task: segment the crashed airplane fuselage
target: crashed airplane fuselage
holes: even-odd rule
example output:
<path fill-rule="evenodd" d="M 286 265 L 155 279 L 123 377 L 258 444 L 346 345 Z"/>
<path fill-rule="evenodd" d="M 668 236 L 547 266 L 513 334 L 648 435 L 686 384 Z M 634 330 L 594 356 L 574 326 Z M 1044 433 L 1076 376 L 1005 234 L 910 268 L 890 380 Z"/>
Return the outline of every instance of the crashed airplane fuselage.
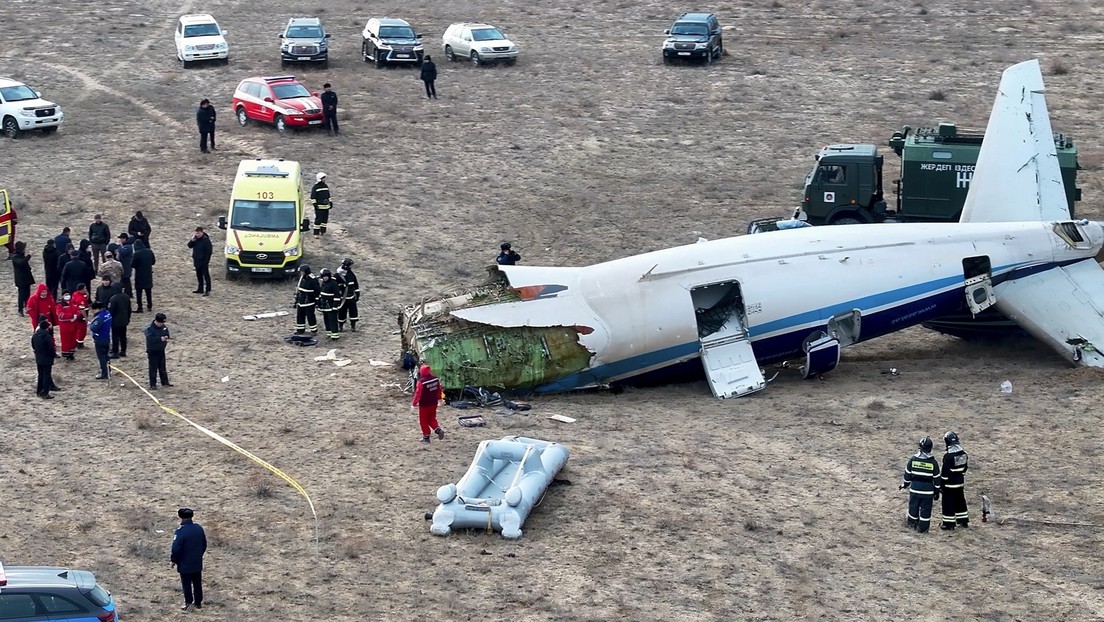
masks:
<path fill-rule="evenodd" d="M 1104 245 L 1102 223 L 1069 220 L 1036 60 L 1006 70 L 961 223 L 857 225 L 795 229 L 691 244 L 578 268 L 498 266 L 499 280 L 470 292 L 409 307 L 401 316 L 404 347 L 435 368 L 447 389 L 473 385 L 542 391 L 569 390 L 620 382 L 700 358 L 713 393 L 722 398 L 742 395 L 764 388 L 761 365 L 801 358 L 805 378 L 835 368 L 841 348 L 967 308 L 976 313 L 994 306 L 1072 361 L 1104 367 L 1097 344 L 1104 346 L 1104 273 L 1094 259 Z"/>

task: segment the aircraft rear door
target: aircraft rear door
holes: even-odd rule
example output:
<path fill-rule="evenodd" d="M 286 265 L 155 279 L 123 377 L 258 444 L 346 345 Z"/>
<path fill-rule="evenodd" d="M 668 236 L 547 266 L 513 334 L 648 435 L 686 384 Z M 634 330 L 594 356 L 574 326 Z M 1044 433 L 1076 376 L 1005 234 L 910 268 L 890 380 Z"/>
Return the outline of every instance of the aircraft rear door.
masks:
<path fill-rule="evenodd" d="M 704 369 L 712 392 L 718 398 L 734 398 L 764 389 L 766 382 L 752 350 L 746 325 L 746 316 L 739 284 L 733 281 L 702 286 L 691 289 L 701 347 L 700 351 Z"/>

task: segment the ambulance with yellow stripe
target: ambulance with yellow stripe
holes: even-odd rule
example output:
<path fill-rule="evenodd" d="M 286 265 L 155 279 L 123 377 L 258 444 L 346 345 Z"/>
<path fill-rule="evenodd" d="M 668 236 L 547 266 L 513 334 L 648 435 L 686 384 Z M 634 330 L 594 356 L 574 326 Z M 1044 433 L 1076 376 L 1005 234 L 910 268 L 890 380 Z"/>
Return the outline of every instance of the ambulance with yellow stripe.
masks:
<path fill-rule="evenodd" d="M 300 164 L 295 161 L 255 159 L 242 161 L 237 170 L 227 216 L 219 216 L 218 227 L 227 231 L 225 249 L 227 278 L 232 280 L 240 276 L 268 278 L 284 278 L 296 274 L 303 255 L 303 233 L 309 230 L 310 221 L 304 215 L 304 200 Z"/>

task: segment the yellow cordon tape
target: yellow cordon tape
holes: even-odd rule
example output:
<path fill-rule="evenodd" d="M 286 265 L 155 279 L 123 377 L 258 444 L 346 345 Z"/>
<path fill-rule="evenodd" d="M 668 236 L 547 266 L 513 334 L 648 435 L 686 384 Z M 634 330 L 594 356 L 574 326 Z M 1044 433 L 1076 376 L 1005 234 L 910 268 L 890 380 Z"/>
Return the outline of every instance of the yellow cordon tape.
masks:
<path fill-rule="evenodd" d="M 306 490 L 297 482 L 283 471 L 233 442 L 193 421 L 164 404 L 131 376 L 114 365 L 109 365 L 110 368 L 126 378 L 149 397 L 164 411 L 182 420 L 206 435 L 241 454 L 266 469 L 286 482 L 296 490 L 307 502 L 314 518 L 314 539 L 317 548 L 318 545 L 318 517 L 312 501 Z"/>

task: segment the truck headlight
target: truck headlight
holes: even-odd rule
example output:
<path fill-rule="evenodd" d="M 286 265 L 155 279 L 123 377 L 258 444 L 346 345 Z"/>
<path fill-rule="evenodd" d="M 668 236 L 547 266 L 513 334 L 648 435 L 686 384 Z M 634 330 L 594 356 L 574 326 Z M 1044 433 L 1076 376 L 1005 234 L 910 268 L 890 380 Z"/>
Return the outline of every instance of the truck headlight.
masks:
<path fill-rule="evenodd" d="M 283 251 L 285 257 L 295 257 L 299 256 L 299 252 L 300 252 L 298 247 L 294 247 L 292 248 L 288 248 Z"/>
<path fill-rule="evenodd" d="M 230 255 L 239 255 L 240 249 L 233 244 L 227 243 L 225 247 L 225 254 Z"/>

